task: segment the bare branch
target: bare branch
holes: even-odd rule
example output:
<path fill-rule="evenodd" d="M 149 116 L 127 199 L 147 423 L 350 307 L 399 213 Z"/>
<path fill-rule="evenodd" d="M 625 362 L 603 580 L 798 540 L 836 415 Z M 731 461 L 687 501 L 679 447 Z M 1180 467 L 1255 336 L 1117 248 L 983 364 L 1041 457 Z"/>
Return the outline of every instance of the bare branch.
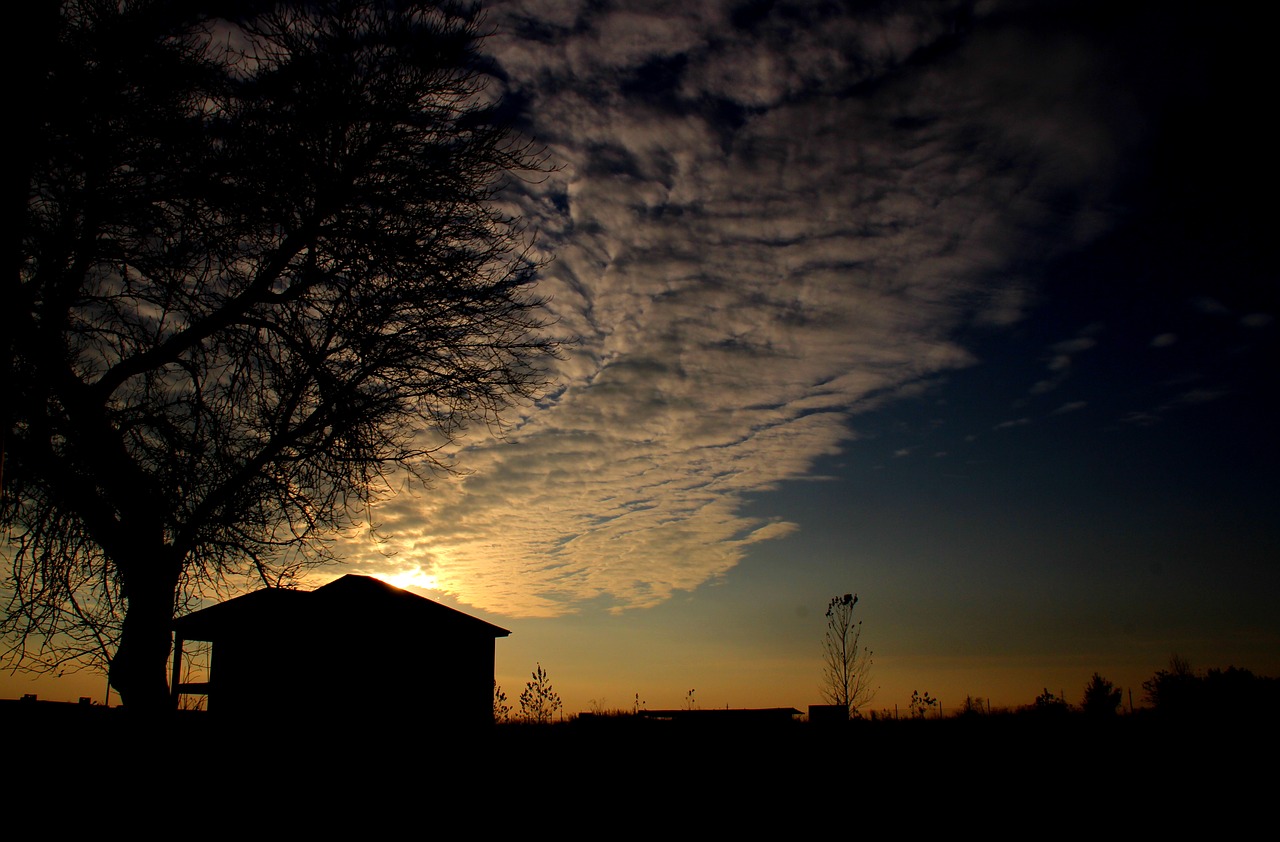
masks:
<path fill-rule="evenodd" d="M 42 668 L 72 661 L 110 667 L 119 690 L 153 697 L 173 614 L 248 580 L 276 587 L 328 556 L 330 535 L 362 514 L 401 472 L 423 483 L 444 469 L 438 442 L 451 442 L 476 423 L 499 425 L 503 410 L 541 394 L 542 365 L 557 350 L 543 328 L 525 231 L 491 201 L 509 178 L 546 172 L 544 158 L 498 123 L 475 52 L 485 32 L 473 7 L 459 3 L 374 0 L 232 4 L 234 19 L 210 17 L 201 5 L 63 0 L 34 121 L 20 268 L 7 315 L 4 467 L 0 519 L 13 552 L 2 631 L 11 645 L 9 661 Z"/>

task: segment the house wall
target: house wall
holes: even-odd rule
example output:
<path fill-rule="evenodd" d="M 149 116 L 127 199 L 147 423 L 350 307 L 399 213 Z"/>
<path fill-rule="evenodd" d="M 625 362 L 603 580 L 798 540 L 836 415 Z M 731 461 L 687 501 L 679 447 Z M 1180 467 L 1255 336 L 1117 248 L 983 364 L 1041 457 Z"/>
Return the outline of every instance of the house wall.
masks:
<path fill-rule="evenodd" d="M 221 639 L 214 643 L 210 676 L 213 686 L 209 701 L 210 711 L 229 716 L 296 715 L 392 717 L 426 727 L 478 727 L 491 724 L 494 639 L 488 635 L 463 635 L 394 628 L 364 629 L 338 626 L 321 635 L 265 634 Z"/>

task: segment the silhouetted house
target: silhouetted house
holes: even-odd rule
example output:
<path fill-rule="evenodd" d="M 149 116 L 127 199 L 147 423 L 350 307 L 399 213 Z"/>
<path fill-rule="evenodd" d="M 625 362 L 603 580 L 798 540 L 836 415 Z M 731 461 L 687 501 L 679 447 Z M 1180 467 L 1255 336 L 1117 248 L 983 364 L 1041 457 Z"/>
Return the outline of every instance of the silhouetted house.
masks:
<path fill-rule="evenodd" d="M 229 716 L 259 715 L 275 711 L 291 714 L 365 714 L 383 717 L 412 717 L 414 723 L 489 724 L 492 719 L 495 638 L 510 635 L 506 630 L 373 578 L 349 574 L 311 592 L 266 588 L 176 619 L 173 684 L 175 701 L 180 693 L 207 693 L 209 712 Z M 178 672 L 185 640 L 213 643 L 207 684 L 178 684 Z"/>

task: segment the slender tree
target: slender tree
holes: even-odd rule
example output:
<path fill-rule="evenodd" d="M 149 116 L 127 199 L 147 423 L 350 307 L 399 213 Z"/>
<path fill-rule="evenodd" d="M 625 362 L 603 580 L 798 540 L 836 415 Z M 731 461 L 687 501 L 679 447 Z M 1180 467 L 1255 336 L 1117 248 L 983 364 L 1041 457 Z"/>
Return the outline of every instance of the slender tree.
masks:
<path fill-rule="evenodd" d="M 869 682 L 872 663 L 872 651 L 860 645 L 862 622 L 854 619 L 854 609 L 858 601 L 857 594 L 847 594 L 830 600 L 826 614 L 827 624 L 823 644 L 824 661 L 822 694 L 827 703 L 844 706 L 850 717 L 857 717 L 859 709 L 874 698 L 875 691 Z"/>
<path fill-rule="evenodd" d="M 440 451 L 474 421 L 494 422 L 502 409 L 540 392 L 540 364 L 554 349 L 540 328 L 531 264 L 518 222 L 495 210 L 493 197 L 511 173 L 537 172 L 542 162 L 496 121 L 497 105 L 486 92 L 477 52 L 483 27 L 475 7 L 462 3 L 379 0 L 284 0 L 265 4 L 168 0 L 63 0 L 31 79 L 22 133 L 34 138 L 17 168 L 27 182 L 17 270 L 4 281 L 3 483 L 0 498 L 10 601 L 3 623 L 11 662 L 40 669 L 87 663 L 108 666 L 111 682 L 130 708 L 157 710 L 168 705 L 166 671 L 172 618 L 194 600 L 247 579 L 278 587 L 325 555 L 326 537 L 370 504 L 398 470 L 422 480 L 448 466 Z"/>

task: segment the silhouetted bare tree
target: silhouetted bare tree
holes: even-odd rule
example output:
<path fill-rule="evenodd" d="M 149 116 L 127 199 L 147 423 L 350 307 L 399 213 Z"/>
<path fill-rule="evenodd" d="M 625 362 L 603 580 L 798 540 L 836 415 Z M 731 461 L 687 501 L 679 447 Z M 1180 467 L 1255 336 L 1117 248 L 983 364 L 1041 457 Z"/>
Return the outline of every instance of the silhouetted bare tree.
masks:
<path fill-rule="evenodd" d="M 871 650 L 860 645 L 861 621 L 854 619 L 854 609 L 858 601 L 856 593 L 831 598 L 826 614 L 827 626 L 823 643 L 824 661 L 822 693 L 828 704 L 845 706 L 851 716 L 857 716 L 859 708 L 871 701 L 876 692 L 869 682 L 872 663 Z"/>
<path fill-rule="evenodd" d="M 71 662 L 108 665 L 111 682 L 131 708 L 164 708 L 171 620 L 190 601 L 245 575 L 277 586 L 324 555 L 325 535 L 378 494 L 390 472 L 402 469 L 424 479 L 443 464 L 438 450 L 472 422 L 494 420 L 500 410 L 541 390 L 540 362 L 554 349 L 540 329 L 522 231 L 490 201 L 510 173 L 539 171 L 543 161 L 502 128 L 478 67 L 479 13 L 466 3 L 359 0 L 197 3 L 167 0 L 65 0 L 39 35 L 20 132 L 33 138 L 17 167 L 27 183 L 17 271 L 4 282 L 3 520 L 12 561 L 5 629 L 11 662 L 48 668 Z"/>

